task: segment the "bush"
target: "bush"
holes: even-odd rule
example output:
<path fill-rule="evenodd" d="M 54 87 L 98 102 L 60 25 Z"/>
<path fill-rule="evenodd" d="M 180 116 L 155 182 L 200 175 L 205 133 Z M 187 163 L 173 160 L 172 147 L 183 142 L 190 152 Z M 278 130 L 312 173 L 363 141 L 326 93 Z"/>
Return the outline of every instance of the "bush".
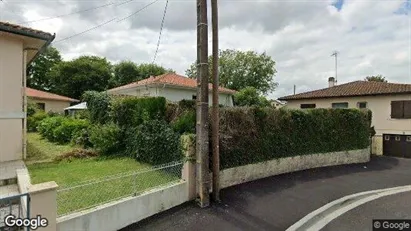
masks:
<path fill-rule="evenodd" d="M 37 104 L 34 102 L 30 100 L 28 100 L 27 105 L 27 117 L 31 117 L 33 115 L 37 112 L 41 111 Z"/>
<path fill-rule="evenodd" d="M 73 133 L 72 138 L 71 140 L 72 144 L 83 147 L 84 148 L 89 148 L 93 147 L 92 143 L 90 141 L 90 127 L 86 128 L 84 128 Z"/>
<path fill-rule="evenodd" d="M 95 91 L 87 91 L 83 94 L 82 98 L 86 103 L 87 101 L 87 110 L 89 111 L 90 121 L 93 123 L 97 123 L 102 124 L 106 123 L 110 120 L 109 115 L 109 107 L 111 98 L 110 97 L 107 93 L 103 92 L 102 93 Z"/>
<path fill-rule="evenodd" d="M 72 139 L 74 134 L 79 131 L 88 127 L 89 125 L 88 121 L 86 120 L 77 119 L 69 118 L 65 118 L 60 125 L 53 130 L 53 140 L 51 140 L 61 144 L 62 144 L 70 142 Z"/>
<path fill-rule="evenodd" d="M 114 122 L 118 124 L 119 126 L 124 128 L 135 127 L 141 124 L 146 121 L 151 120 L 163 120 L 165 117 L 166 106 L 166 102 L 165 98 L 161 97 L 152 97 L 142 98 L 134 97 L 128 96 L 130 97 L 119 97 L 113 100 L 111 106 L 111 116 Z"/>
<path fill-rule="evenodd" d="M 195 133 L 196 125 L 196 115 L 195 111 L 185 111 L 182 115 L 175 120 L 172 124 L 173 129 L 180 134 L 189 133 Z"/>
<path fill-rule="evenodd" d="M 147 121 L 136 128 L 130 131 L 127 140 L 127 152 L 139 161 L 150 164 L 155 165 L 167 163 L 173 161 L 179 160 L 182 158 L 182 154 L 180 144 L 180 135 L 174 131 L 165 121 L 151 120 L 153 121 Z"/>
<path fill-rule="evenodd" d="M 89 136 L 90 141 L 93 146 L 100 154 L 105 155 L 120 155 L 124 147 L 122 144 L 123 136 L 122 131 L 119 126 L 113 123 L 109 123 L 104 125 L 96 125 L 91 127 L 90 132 L 90 138 Z"/>
<path fill-rule="evenodd" d="M 254 163 L 278 158 L 310 154 L 349 150 L 366 148 L 369 144 L 370 128 L 371 123 L 369 112 L 365 112 L 355 109 L 326 109 L 300 110 L 293 110 L 266 108 L 246 107 L 244 108 L 222 108 L 220 111 L 220 151 L 221 165 L 222 169 Z"/>
<path fill-rule="evenodd" d="M 59 116 L 56 116 L 52 117 L 48 117 L 44 119 L 39 123 L 38 128 L 39 133 L 45 138 L 53 142 L 54 140 L 54 136 L 53 132 L 55 128 L 59 127 L 64 120 L 66 118 Z"/>
<path fill-rule="evenodd" d="M 48 114 L 44 112 L 40 111 L 39 111 L 27 117 L 27 131 L 30 132 L 36 132 L 39 124 L 42 120 L 48 117 Z"/>

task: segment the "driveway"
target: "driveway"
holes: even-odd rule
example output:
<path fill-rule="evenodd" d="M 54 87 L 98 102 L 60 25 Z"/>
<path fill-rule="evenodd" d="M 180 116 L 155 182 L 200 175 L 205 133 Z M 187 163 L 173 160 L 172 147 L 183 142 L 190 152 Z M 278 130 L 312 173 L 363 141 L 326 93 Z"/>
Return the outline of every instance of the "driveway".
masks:
<path fill-rule="evenodd" d="M 141 230 L 271 230 L 279 230 L 283 231 L 303 217 L 314 210 L 332 201 L 347 195 L 364 191 L 407 185 L 411 184 L 411 159 L 404 159 L 389 157 L 372 157 L 370 163 L 320 168 L 275 176 L 239 185 L 222 190 L 221 195 L 222 203 L 213 205 L 205 209 L 201 209 L 193 202 L 187 203 L 127 227 L 122 231 Z"/>

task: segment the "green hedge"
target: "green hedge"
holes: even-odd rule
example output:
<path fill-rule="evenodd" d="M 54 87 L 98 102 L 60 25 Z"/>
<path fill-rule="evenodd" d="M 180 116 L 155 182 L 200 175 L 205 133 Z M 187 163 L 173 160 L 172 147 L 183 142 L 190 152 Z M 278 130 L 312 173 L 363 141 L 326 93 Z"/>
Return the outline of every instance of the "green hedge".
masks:
<path fill-rule="evenodd" d="M 82 98 L 86 103 L 87 101 L 87 107 L 89 114 L 90 121 L 93 123 L 97 123 L 102 124 L 106 123 L 110 120 L 109 115 L 109 109 L 111 98 L 108 94 L 104 92 L 91 91 L 87 91 L 83 94 Z"/>
<path fill-rule="evenodd" d="M 48 117 L 48 114 L 42 111 L 39 111 L 27 117 L 27 126 L 28 132 L 36 132 L 38 126 L 42 120 Z"/>
<path fill-rule="evenodd" d="M 337 151 L 360 149 L 365 148 L 369 146 L 371 115 L 370 111 L 362 111 L 354 109 L 326 109 L 300 110 L 293 110 L 265 108 L 264 109 L 254 108 L 224 108 L 220 110 L 220 144 L 221 165 L 222 169 L 254 163 L 278 158 L 317 153 L 323 153 Z"/>
<path fill-rule="evenodd" d="M 89 135 L 89 139 L 94 148 L 102 155 L 122 155 L 124 150 L 123 139 L 123 133 L 119 126 L 111 122 L 104 125 L 95 125 L 91 127 Z"/>
<path fill-rule="evenodd" d="M 67 143 L 71 141 L 75 133 L 79 132 L 80 130 L 85 129 L 89 126 L 89 122 L 87 120 L 70 118 L 71 117 L 56 116 L 48 117 L 44 119 L 40 122 L 38 126 L 38 130 L 42 137 L 52 142 L 56 142 L 62 144 Z"/>
<path fill-rule="evenodd" d="M 112 100 L 110 108 L 110 115 L 114 122 L 121 127 L 135 127 L 141 124 L 146 121 L 153 120 L 165 120 L 166 105 L 166 101 L 164 97 L 147 97 L 143 98 L 131 97 L 118 97 Z"/>

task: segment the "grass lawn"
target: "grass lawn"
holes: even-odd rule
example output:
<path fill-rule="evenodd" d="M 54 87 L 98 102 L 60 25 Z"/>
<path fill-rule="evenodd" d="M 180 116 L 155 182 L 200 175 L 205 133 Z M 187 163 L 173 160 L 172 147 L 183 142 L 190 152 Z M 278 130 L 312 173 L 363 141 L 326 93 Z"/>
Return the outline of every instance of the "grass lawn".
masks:
<path fill-rule="evenodd" d="M 68 145 L 59 145 L 48 141 L 42 138 L 40 134 L 36 133 L 27 133 L 27 159 L 26 161 L 28 165 L 33 162 L 44 161 L 52 161 L 54 157 L 59 155 L 73 150 L 79 147 Z"/>
<path fill-rule="evenodd" d="M 91 207 L 155 187 L 179 180 L 181 175 L 181 165 L 165 168 L 161 170 L 143 172 L 136 174 L 129 173 L 149 168 L 151 166 L 140 163 L 131 158 L 91 158 L 89 159 L 76 159 L 71 161 L 67 161 L 36 163 L 26 163 L 30 174 L 32 183 L 35 184 L 50 181 L 54 181 L 59 185 L 57 197 L 58 209 L 58 216 Z M 43 151 L 41 155 L 31 155 L 32 160 L 51 159 L 60 154 L 75 148 L 68 145 L 58 145 L 45 141 L 37 134 L 31 133 L 28 138 L 30 143 L 34 149 Z"/>

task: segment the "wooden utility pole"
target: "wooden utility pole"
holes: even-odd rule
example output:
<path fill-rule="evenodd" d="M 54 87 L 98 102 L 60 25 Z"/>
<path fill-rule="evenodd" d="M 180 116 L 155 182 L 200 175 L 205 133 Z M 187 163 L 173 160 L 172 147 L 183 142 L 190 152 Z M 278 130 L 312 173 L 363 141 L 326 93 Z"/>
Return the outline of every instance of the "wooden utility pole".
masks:
<path fill-rule="evenodd" d="M 219 48 L 218 25 L 218 0 L 211 0 L 212 28 L 212 61 L 213 59 L 212 68 L 213 89 L 212 96 L 212 104 L 213 102 L 212 111 L 212 121 L 211 119 L 212 127 L 212 156 L 213 188 L 213 201 L 220 201 L 219 194 L 220 189 L 219 182 L 219 174 L 220 170 L 219 165 L 220 165 L 219 154 L 219 102 L 218 97 L 219 75 Z"/>
<path fill-rule="evenodd" d="M 196 128 L 196 169 L 199 194 L 199 201 L 200 207 L 208 207 L 210 202 L 209 193 L 210 184 L 209 167 L 209 148 L 208 115 L 208 79 L 209 75 L 208 68 L 209 70 L 208 61 L 208 33 L 207 4 L 207 0 L 197 0 L 197 76 L 197 87 Z"/>

